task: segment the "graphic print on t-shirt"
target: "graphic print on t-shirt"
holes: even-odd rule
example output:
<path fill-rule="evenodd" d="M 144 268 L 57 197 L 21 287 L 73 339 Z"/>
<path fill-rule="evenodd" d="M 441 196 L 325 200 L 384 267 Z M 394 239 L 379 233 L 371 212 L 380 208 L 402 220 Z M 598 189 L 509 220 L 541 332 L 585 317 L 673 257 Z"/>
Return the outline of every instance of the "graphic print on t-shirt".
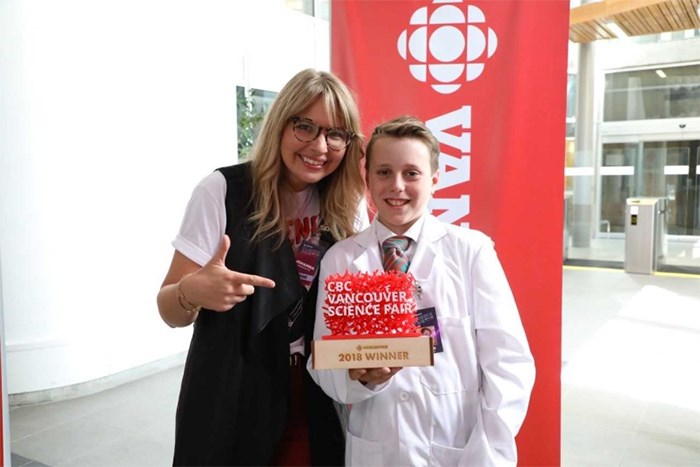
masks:
<path fill-rule="evenodd" d="M 312 238 L 310 237 L 318 231 L 319 214 L 315 214 L 315 215 L 292 219 L 288 220 L 287 225 L 287 235 L 291 242 L 294 249 L 296 250 L 301 244 L 303 240 Z"/>

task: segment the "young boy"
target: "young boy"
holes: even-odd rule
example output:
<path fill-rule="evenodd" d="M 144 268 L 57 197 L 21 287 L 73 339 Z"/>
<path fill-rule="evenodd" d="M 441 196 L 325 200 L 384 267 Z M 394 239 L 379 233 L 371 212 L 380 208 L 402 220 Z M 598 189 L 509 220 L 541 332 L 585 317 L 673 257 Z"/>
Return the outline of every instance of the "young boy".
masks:
<path fill-rule="evenodd" d="M 496 465 L 517 465 L 517 452 L 514 438 L 524 420 L 535 375 L 534 363 L 511 291 L 490 239 L 482 233 L 441 222 L 428 213 L 427 205 L 437 186 L 439 143 L 422 122 L 412 117 L 401 117 L 378 126 L 374 131 L 366 149 L 366 180 L 378 214 L 368 229 L 333 246 L 322 260 L 319 284 L 334 273 L 382 270 L 382 244 L 387 238 L 399 235 L 410 239 L 407 253 L 410 263 L 408 271 L 415 277 L 418 314 L 420 327 L 433 326 L 435 340 L 434 367 L 374 368 L 352 370 L 309 370 L 314 379 L 330 397 L 341 403 L 351 404 L 346 445 L 346 464 L 352 466 L 391 465 L 485 466 Z M 328 333 L 321 308 L 325 299 L 324 287 L 319 287 L 314 339 Z"/>

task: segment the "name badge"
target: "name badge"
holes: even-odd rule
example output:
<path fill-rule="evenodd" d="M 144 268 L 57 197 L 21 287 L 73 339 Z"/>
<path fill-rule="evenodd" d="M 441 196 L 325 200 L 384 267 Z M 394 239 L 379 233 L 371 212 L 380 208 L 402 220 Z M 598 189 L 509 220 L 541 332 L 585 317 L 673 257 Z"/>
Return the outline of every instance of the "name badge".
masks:
<path fill-rule="evenodd" d="M 304 239 L 298 248 L 296 255 L 296 260 L 299 276 L 302 284 L 305 288 L 309 289 L 315 278 L 320 259 L 325 251 L 325 248 L 306 239 Z"/>
<path fill-rule="evenodd" d="M 421 334 L 432 337 L 433 339 L 433 345 L 434 353 L 438 353 L 443 352 L 443 348 L 441 340 L 441 335 L 437 318 L 436 310 L 433 306 L 429 308 L 421 309 L 416 312 L 418 319 L 418 324 Z"/>

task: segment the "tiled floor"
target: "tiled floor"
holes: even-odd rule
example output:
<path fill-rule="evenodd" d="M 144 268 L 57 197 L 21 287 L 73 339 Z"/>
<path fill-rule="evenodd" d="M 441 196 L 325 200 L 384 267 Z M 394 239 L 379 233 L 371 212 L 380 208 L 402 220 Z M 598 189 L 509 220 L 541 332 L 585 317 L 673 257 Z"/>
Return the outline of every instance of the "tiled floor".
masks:
<path fill-rule="evenodd" d="M 564 267 L 562 407 L 562 464 L 568 466 L 700 466 L 700 290 L 700 276 L 661 275 L 651 276 L 627 274 L 619 270 L 604 270 Z M 75 400 L 13 409 L 10 413 L 13 466 L 165 466 L 171 463 L 174 413 L 182 367 L 178 366 L 132 383 Z"/>
<path fill-rule="evenodd" d="M 700 276 L 658 275 L 654 276 L 627 274 L 618 270 L 598 270 L 566 268 L 564 274 L 562 405 L 562 465 L 574 466 L 700 466 L 700 305 Z"/>
<path fill-rule="evenodd" d="M 171 464 L 172 444 L 174 433 L 174 415 L 182 367 L 177 367 L 119 387 L 81 398 L 53 403 L 17 408 L 10 411 L 11 445 L 12 453 L 52 466 L 162 466 Z M 13 466 L 25 464 L 16 464 L 13 457 Z"/>

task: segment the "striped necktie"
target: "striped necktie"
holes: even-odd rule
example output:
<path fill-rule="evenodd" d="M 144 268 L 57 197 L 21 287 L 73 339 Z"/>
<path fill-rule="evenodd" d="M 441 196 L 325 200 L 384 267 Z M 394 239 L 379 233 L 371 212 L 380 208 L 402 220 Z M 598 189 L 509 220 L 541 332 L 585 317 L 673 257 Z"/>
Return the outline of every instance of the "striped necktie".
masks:
<path fill-rule="evenodd" d="M 387 239 L 382 243 L 383 257 L 383 266 L 385 271 L 395 270 L 396 271 L 407 272 L 409 267 L 410 262 L 406 254 L 411 240 L 410 238 L 403 236 L 394 236 Z"/>

